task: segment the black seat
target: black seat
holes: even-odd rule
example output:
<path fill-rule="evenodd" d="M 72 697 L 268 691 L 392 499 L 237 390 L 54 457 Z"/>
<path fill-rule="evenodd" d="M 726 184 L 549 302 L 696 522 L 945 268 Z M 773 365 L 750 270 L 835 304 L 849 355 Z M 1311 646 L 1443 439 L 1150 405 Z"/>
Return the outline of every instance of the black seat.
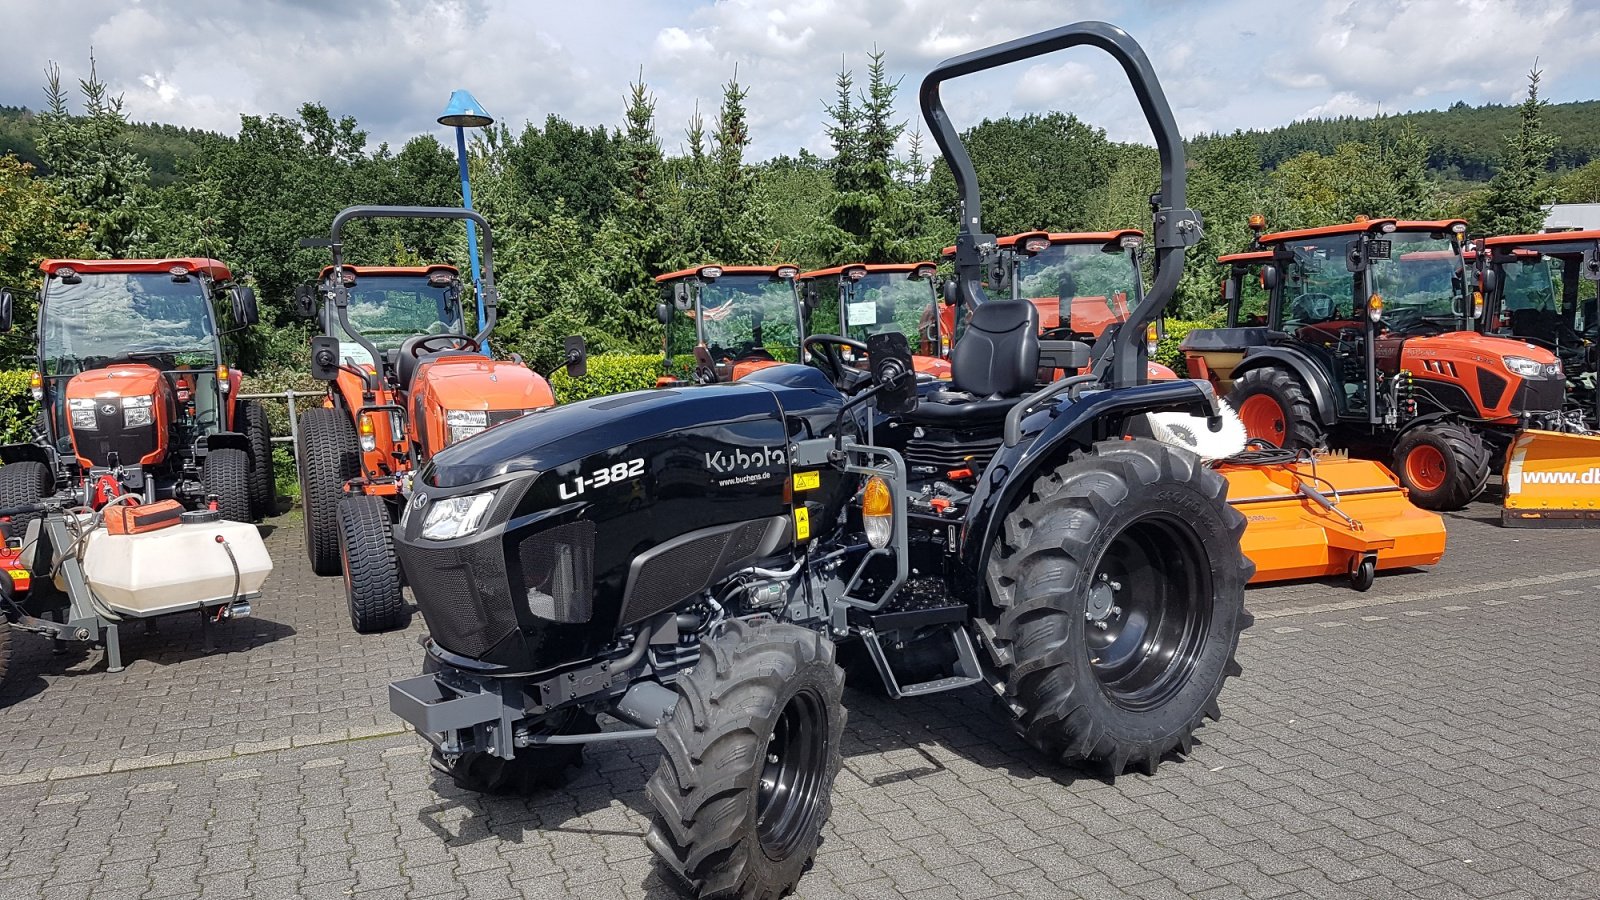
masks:
<path fill-rule="evenodd" d="M 1011 407 L 1037 384 L 1040 352 L 1038 310 L 1030 301 L 987 301 L 974 310 L 966 330 L 950 353 L 953 391 L 929 394 L 908 417 L 912 421 L 935 425 L 974 425 L 1002 420 Z"/>

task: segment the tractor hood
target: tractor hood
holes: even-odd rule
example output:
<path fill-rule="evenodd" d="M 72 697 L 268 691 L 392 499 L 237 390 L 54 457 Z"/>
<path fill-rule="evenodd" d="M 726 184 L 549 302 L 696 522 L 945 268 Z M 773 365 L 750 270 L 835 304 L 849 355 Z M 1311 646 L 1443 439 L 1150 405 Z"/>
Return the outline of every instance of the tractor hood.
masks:
<path fill-rule="evenodd" d="M 1528 342 L 1511 338 L 1480 334 L 1473 332 L 1451 332 L 1446 334 L 1419 336 L 1407 338 L 1404 345 L 1407 359 L 1434 357 L 1456 359 L 1468 358 L 1480 363 L 1498 363 L 1506 357 L 1518 357 L 1547 365 L 1557 363 L 1557 358 L 1551 351 Z"/>
<path fill-rule="evenodd" d="M 490 429 L 468 441 L 441 450 L 419 474 L 420 482 L 437 488 L 453 488 L 516 472 L 548 472 L 596 463 L 603 458 L 614 464 L 637 452 L 649 460 L 661 453 L 683 468 L 705 468 L 718 476 L 737 469 L 740 452 L 752 460 L 757 452 L 787 465 L 786 434 L 793 440 L 826 430 L 844 398 L 816 369 L 795 365 L 774 366 L 740 382 L 669 389 L 656 389 L 590 399 L 542 410 Z M 728 461 L 716 456 L 720 451 L 729 455 Z"/>
<path fill-rule="evenodd" d="M 140 396 L 150 396 L 156 393 L 161 377 L 158 370 L 148 365 L 133 363 L 123 363 L 79 373 L 69 380 L 66 390 L 67 399 L 135 397 Z"/>
<path fill-rule="evenodd" d="M 429 362 L 417 376 L 413 391 L 424 387 L 435 396 L 442 408 L 454 410 L 522 410 L 543 408 L 554 404 L 553 393 L 546 379 L 524 366 L 513 362 L 492 360 L 475 354 L 446 357 Z"/>

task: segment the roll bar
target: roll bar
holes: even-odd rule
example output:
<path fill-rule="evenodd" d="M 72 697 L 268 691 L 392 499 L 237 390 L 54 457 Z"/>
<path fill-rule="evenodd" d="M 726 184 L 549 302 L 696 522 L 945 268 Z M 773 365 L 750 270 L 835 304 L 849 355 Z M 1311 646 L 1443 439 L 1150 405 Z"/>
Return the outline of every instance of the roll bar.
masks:
<path fill-rule="evenodd" d="M 1161 193 L 1152 199 L 1156 278 L 1150 292 L 1124 325 L 1109 327 L 1095 346 L 1091 372 L 1110 387 L 1138 384 L 1146 377 L 1140 353 L 1146 329 L 1170 303 L 1182 274 L 1184 249 L 1198 242 L 1202 233 L 1202 216 L 1186 206 L 1185 152 L 1179 131 L 1161 86 L 1143 50 L 1124 30 L 1103 22 L 1088 21 L 1071 24 L 945 60 L 924 77 L 919 93 L 920 106 L 934 139 L 952 171 L 958 192 L 960 213 L 955 254 L 958 300 L 970 307 L 982 302 L 982 265 L 985 252 L 997 249 L 996 236 L 983 232 L 981 198 L 972 161 L 942 103 L 939 90 L 945 81 L 1080 45 L 1099 47 L 1121 63 L 1153 133 L 1160 157 Z"/>
<path fill-rule="evenodd" d="M 485 218 L 475 211 L 463 208 L 444 207 L 388 206 L 352 206 L 336 214 L 331 226 L 329 245 L 331 250 L 334 272 L 333 302 L 340 327 L 355 339 L 376 361 L 380 356 L 374 344 L 352 326 L 348 318 L 349 293 L 343 278 L 342 233 L 346 224 L 355 219 L 455 219 L 473 222 L 481 229 L 481 284 L 475 286 L 482 294 L 485 316 L 475 340 L 481 345 L 488 339 L 497 320 L 498 295 L 494 282 L 493 253 L 491 227 Z M 368 375 L 369 387 L 375 387 L 376 375 Z"/>

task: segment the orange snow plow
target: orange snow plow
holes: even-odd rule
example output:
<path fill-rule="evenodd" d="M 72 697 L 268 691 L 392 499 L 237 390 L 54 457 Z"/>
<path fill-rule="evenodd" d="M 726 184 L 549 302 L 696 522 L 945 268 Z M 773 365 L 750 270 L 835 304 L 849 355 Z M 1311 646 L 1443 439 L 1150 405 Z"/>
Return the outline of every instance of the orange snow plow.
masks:
<path fill-rule="evenodd" d="M 1216 466 L 1229 482 L 1228 503 L 1245 515 L 1248 524 L 1241 540 L 1243 552 L 1257 566 L 1251 584 L 1297 579 L 1348 576 L 1354 589 L 1364 591 L 1371 587 L 1377 571 L 1431 565 L 1442 559 L 1447 537 L 1442 516 L 1415 506 L 1394 475 L 1380 463 L 1343 456 L 1258 450 Z"/>
<path fill-rule="evenodd" d="M 1600 444 L 1595 435 L 1528 429 L 1518 432 L 1506 456 L 1502 524 L 1509 526 L 1555 527 L 1600 527 L 1600 453 L 1596 449 Z"/>

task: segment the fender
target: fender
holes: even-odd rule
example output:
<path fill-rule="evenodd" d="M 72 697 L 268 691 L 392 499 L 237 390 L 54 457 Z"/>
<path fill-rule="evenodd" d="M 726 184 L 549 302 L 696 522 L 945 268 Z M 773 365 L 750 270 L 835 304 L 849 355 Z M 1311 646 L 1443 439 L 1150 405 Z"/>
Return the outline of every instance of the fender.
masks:
<path fill-rule="evenodd" d="M 1179 411 L 1206 417 L 1215 416 L 1217 399 L 1209 383 L 1186 379 L 1157 382 L 1102 391 L 1085 391 L 1075 399 L 1062 398 L 1059 403 L 1036 411 L 1023 421 L 1043 427 L 1031 440 L 999 448 L 974 493 L 963 527 L 960 552 L 962 562 L 955 574 L 962 593 L 975 598 L 987 598 L 984 577 L 991 548 L 1000 532 L 1006 513 L 1020 504 L 1036 478 L 1049 466 L 1061 463 L 1070 453 L 1085 451 L 1096 441 L 1120 438 L 1125 432 L 1125 420 L 1132 415 L 1165 411 Z"/>
<path fill-rule="evenodd" d="M 54 457 L 49 447 L 36 443 L 16 443 L 0 445 L 0 463 L 9 463 L 27 461 L 35 461 L 43 463 L 54 468 Z"/>
<path fill-rule="evenodd" d="M 238 432 L 218 432 L 207 436 L 203 439 L 206 452 L 222 449 L 237 449 L 249 451 L 249 445 L 247 437 L 243 434 Z"/>
<path fill-rule="evenodd" d="M 1246 372 L 1276 364 L 1292 371 L 1310 392 L 1318 417 L 1323 425 L 1332 425 L 1338 422 L 1338 409 L 1335 403 L 1335 390 L 1327 373 L 1329 367 L 1317 364 L 1307 351 L 1299 348 L 1279 345 L 1248 349 L 1246 357 L 1233 371 L 1235 381 Z"/>

